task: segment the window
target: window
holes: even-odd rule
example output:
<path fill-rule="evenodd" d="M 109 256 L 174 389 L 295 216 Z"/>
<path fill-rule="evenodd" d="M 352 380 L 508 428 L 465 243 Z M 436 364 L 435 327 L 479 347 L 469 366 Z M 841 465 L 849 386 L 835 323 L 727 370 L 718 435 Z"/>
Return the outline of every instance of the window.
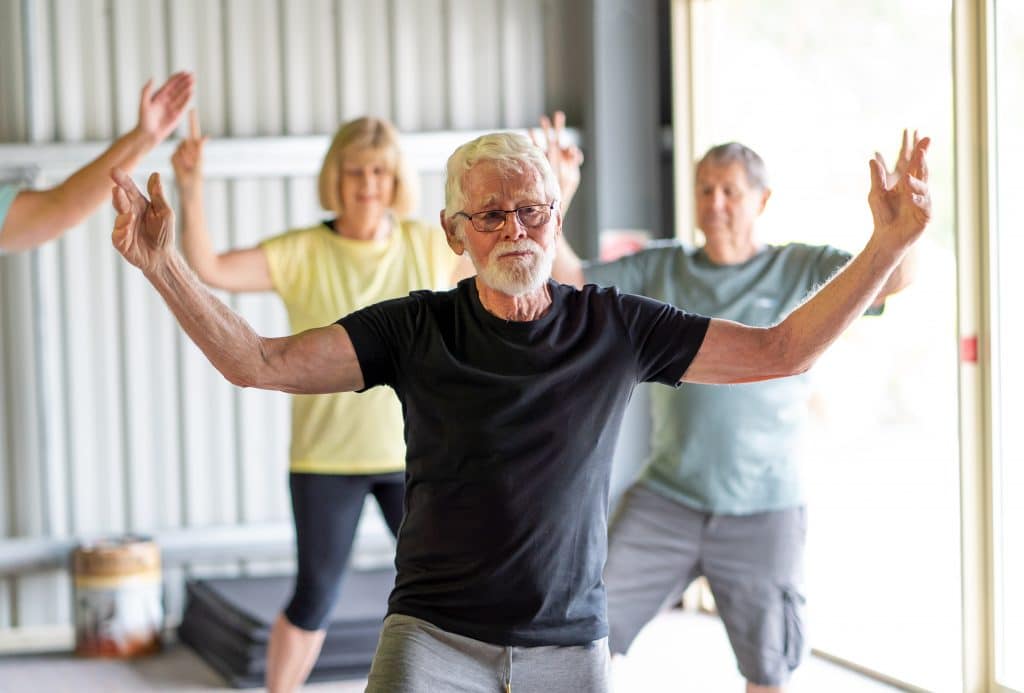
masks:
<path fill-rule="evenodd" d="M 993 228 L 994 335 L 993 348 L 994 415 L 993 476 L 996 679 L 1001 685 L 1024 691 L 1024 573 L 1024 454 L 1024 429 L 1019 422 L 1024 409 L 1024 317 L 1017 302 L 1024 293 L 1024 276 L 1014 260 L 1024 254 L 1024 198 L 1021 194 L 1024 178 L 1017 156 L 1024 151 L 1024 97 L 1019 86 L 1024 82 L 1024 3 L 1004 0 L 995 4 L 996 150 L 996 192 L 997 206 Z"/>
<path fill-rule="evenodd" d="M 767 4 L 742 0 L 716 0 L 694 4 L 694 139 L 698 156 L 711 145 L 735 139 L 751 146 L 764 157 L 774 193 L 759 227 L 764 241 L 824 243 L 857 251 L 868 238 L 872 223 L 866 201 L 869 182 L 868 157 L 877 149 L 892 163 L 903 127 L 917 128 L 934 139 L 929 158 L 936 218 L 918 248 L 918 274 L 911 287 L 888 301 L 883 317 L 860 319 L 815 368 L 816 387 L 811 404 L 805 475 L 809 504 L 808 597 L 811 647 L 901 681 L 936 692 L 961 689 L 961 649 L 955 254 L 953 238 L 953 165 L 951 3 L 932 0 L 851 3 L 845 0 L 781 0 Z M 1020 56 L 1020 34 L 1012 45 Z"/>

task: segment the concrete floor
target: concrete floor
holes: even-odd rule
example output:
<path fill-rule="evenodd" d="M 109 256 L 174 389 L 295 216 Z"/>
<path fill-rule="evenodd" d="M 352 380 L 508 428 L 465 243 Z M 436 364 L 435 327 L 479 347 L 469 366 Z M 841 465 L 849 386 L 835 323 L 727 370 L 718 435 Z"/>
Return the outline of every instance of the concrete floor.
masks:
<path fill-rule="evenodd" d="M 627 658 L 615 663 L 612 675 L 616 693 L 718 693 L 743 693 L 743 682 L 737 671 L 720 621 L 712 617 L 688 612 L 673 611 L 661 615 L 642 632 Z M 201 692 L 233 690 L 225 687 L 221 678 L 190 650 L 180 645 L 171 645 L 161 655 L 132 661 L 88 660 L 77 659 L 65 653 L 0 657 L 0 693 L 139 693 L 152 691 Z M 797 673 L 788 693 L 879 693 L 896 690 L 812 656 Z M 366 681 L 309 684 L 304 690 L 314 693 L 362 693 Z"/>

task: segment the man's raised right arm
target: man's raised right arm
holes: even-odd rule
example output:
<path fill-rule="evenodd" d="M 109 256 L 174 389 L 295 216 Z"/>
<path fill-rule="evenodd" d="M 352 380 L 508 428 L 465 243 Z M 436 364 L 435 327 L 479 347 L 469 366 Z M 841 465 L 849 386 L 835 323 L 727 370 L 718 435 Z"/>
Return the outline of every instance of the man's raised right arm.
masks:
<path fill-rule="evenodd" d="M 247 322 L 222 303 L 207 290 L 174 248 L 174 214 L 165 197 L 158 174 L 152 174 L 147 185 L 152 200 L 147 200 L 131 179 L 120 170 L 114 170 L 111 175 L 115 182 L 113 204 L 118 213 L 112 236 L 113 244 L 128 262 L 138 267 L 161 295 L 185 331 L 218 370 L 233 384 L 294 393 L 311 394 L 357 390 L 363 388 L 364 380 L 355 350 L 346 330 L 339 325 L 332 325 L 281 338 L 268 338 L 258 335 Z"/>

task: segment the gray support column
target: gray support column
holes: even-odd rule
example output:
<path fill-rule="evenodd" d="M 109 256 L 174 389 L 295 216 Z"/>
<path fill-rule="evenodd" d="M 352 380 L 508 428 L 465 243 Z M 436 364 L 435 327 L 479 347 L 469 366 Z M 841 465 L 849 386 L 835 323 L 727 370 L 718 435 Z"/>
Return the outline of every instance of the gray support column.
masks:
<path fill-rule="evenodd" d="M 593 12 L 592 92 L 585 124 L 590 156 L 590 174 L 594 184 L 594 232 L 615 228 L 648 229 L 653 235 L 661 235 L 662 227 L 660 165 L 661 156 L 657 8 L 657 0 L 592 0 Z"/>

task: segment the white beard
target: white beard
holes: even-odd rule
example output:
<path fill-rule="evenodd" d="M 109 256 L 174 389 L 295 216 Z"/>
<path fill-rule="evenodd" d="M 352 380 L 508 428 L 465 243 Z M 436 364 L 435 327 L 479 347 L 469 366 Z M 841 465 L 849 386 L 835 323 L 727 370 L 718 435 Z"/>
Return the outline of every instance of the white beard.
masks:
<path fill-rule="evenodd" d="M 516 296 L 529 293 L 538 289 L 545 284 L 550 277 L 555 256 L 555 249 L 553 245 L 546 251 L 536 242 L 528 238 L 518 242 L 507 242 L 496 245 L 489 254 L 487 267 L 481 268 L 477 258 L 470 252 L 470 258 L 484 284 L 495 290 L 511 296 Z M 528 250 L 532 252 L 528 258 L 523 258 L 500 260 L 499 256 L 505 252 Z"/>

